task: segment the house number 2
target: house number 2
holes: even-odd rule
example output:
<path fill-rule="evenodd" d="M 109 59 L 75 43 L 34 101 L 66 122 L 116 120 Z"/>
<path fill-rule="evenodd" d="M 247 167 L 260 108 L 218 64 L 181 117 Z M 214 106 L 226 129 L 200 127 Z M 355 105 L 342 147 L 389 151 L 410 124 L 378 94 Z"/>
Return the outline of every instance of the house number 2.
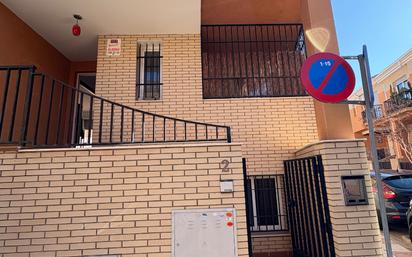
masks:
<path fill-rule="evenodd" d="M 229 172 L 229 161 L 225 159 L 221 161 L 221 164 L 222 172 Z"/>

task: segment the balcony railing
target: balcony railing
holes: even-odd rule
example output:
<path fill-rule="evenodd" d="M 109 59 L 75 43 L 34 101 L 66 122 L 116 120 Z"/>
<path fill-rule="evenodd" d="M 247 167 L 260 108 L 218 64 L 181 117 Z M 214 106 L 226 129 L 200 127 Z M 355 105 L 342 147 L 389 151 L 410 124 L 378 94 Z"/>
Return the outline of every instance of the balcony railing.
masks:
<path fill-rule="evenodd" d="M 384 106 L 386 114 L 391 114 L 401 110 L 401 109 L 409 107 L 412 107 L 412 89 L 410 89 L 401 92 L 390 97 L 390 99 L 389 99 L 384 102 Z"/>
<path fill-rule="evenodd" d="M 201 31 L 203 94 L 204 99 L 217 98 L 271 97 L 303 96 L 307 95 L 300 82 L 300 69 L 306 57 L 306 52 L 303 26 L 299 24 L 259 24 L 257 25 L 203 25 Z"/>
<path fill-rule="evenodd" d="M 42 73 L 35 73 L 35 66 L 0 66 L 0 144 L 10 144 L 28 147 L 64 147 L 84 145 L 97 145 L 120 144 L 180 142 L 219 141 L 231 142 L 231 134 L 230 127 L 226 126 L 186 120 L 160 115 L 129 107 L 77 89 Z"/>
<path fill-rule="evenodd" d="M 372 110 L 372 118 L 375 119 L 379 119 L 383 117 L 384 117 L 384 113 L 382 107 L 382 105 L 375 105 L 373 109 Z M 366 113 L 365 109 L 363 112 L 362 110 L 362 119 L 364 124 L 367 124 Z"/>

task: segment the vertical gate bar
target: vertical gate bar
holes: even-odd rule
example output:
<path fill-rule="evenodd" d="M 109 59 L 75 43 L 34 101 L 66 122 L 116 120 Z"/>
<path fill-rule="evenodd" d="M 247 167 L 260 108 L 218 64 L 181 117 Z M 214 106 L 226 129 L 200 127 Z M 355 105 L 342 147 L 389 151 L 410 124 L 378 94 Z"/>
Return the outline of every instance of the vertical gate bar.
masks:
<path fill-rule="evenodd" d="M 311 161 L 311 159 L 306 159 L 306 160 L 308 167 L 309 186 L 310 193 L 311 197 L 311 201 L 310 201 L 313 214 L 314 226 L 314 230 L 316 237 L 316 245 L 315 243 L 316 249 L 316 256 L 323 256 L 322 253 L 322 247 L 320 235 L 321 232 L 319 228 L 320 224 L 318 220 L 319 218 L 319 211 L 316 206 L 317 201 L 318 201 L 315 196 L 315 191 L 313 183 L 314 183 L 314 173 L 313 171 L 314 167 Z"/>
<path fill-rule="evenodd" d="M 92 141 L 91 132 L 92 134 L 93 117 L 93 111 L 94 97 L 93 95 L 89 95 L 90 99 L 89 112 L 89 120 L 88 137 L 88 144 L 92 144 L 91 139 Z"/>
<path fill-rule="evenodd" d="M 80 135 L 81 131 L 79 131 L 83 128 L 82 123 L 83 105 L 84 97 L 84 93 L 80 91 L 79 92 L 80 98 L 80 102 L 77 111 L 78 112 L 77 115 L 76 132 L 76 138 L 79 139 L 80 139 Z M 81 143 L 80 140 L 76 143 L 80 144 Z"/>
<path fill-rule="evenodd" d="M 287 81 L 285 69 L 285 65 L 283 53 L 283 46 L 282 37 L 281 26 L 277 26 L 277 29 L 279 38 L 278 43 L 279 41 L 279 48 L 280 58 L 279 62 L 281 63 L 282 70 L 281 68 L 281 74 L 278 75 L 281 77 L 281 82 L 284 82 L 279 84 L 279 91 L 281 95 L 285 95 L 286 91 L 285 84 L 286 86 Z"/>
<path fill-rule="evenodd" d="M 75 89 L 70 87 L 69 88 L 70 92 L 71 92 L 70 96 L 70 100 L 69 117 L 69 122 L 67 128 L 67 138 L 66 145 L 72 145 L 72 132 L 73 128 L 72 124 L 75 122 L 74 119 L 74 113 L 76 101 L 75 102 L 76 93 Z"/>
<path fill-rule="evenodd" d="M 174 120 L 174 140 L 175 142 L 177 138 L 176 131 L 176 120 Z M 186 123 L 185 121 L 184 123 Z"/>
<path fill-rule="evenodd" d="M 285 174 L 282 178 L 283 188 L 282 187 L 283 195 L 282 201 L 283 200 L 285 204 L 285 210 L 283 214 L 286 217 L 284 218 L 286 222 L 285 223 L 285 230 L 287 231 L 291 229 L 289 226 L 288 219 L 289 207 L 287 203 L 286 188 Z"/>
<path fill-rule="evenodd" d="M 311 256 L 319 256 L 317 255 L 316 254 L 316 244 L 312 243 L 316 240 L 315 238 L 314 229 L 315 229 L 313 221 L 314 217 L 311 206 L 310 196 L 311 192 L 309 189 L 308 180 L 312 179 L 311 178 L 308 173 L 307 159 L 302 159 L 303 174 L 301 174 L 301 178 L 302 176 L 304 181 L 305 209 L 306 207 L 305 212 L 307 213 L 306 218 L 309 222 L 308 225 L 308 229 L 310 236 L 310 240 L 311 244 L 309 244 L 310 246 L 310 250 Z"/>
<path fill-rule="evenodd" d="M 11 126 L 9 131 L 8 140 L 9 142 L 13 142 L 13 135 L 15 122 L 16 116 L 16 112 L 20 89 L 22 71 L 19 67 L 16 83 L 16 87 L 13 105 L 11 122 Z M 19 136 L 21 136 L 20 134 Z M 19 138 L 20 140 L 20 137 Z"/>
<path fill-rule="evenodd" d="M 290 193 L 290 186 L 289 188 L 290 181 L 289 176 L 290 172 L 289 165 L 290 161 L 284 161 L 284 166 L 285 182 L 284 186 L 285 188 L 285 196 L 286 200 L 285 201 L 287 207 L 288 205 L 288 210 L 289 211 L 285 212 L 290 214 L 288 218 L 288 223 L 291 234 L 292 244 L 292 249 L 296 246 L 295 240 L 295 235 L 294 231 L 295 227 L 293 226 L 294 218 L 293 212 L 292 210 L 293 206 L 290 206 L 293 204 L 292 201 Z"/>
<path fill-rule="evenodd" d="M 329 252 L 328 245 L 327 243 L 328 239 L 326 235 L 327 231 L 326 230 L 326 224 L 324 218 L 323 211 L 324 206 L 322 200 L 322 195 L 320 187 L 322 186 L 320 179 L 320 172 L 319 170 L 320 168 L 316 161 L 316 157 L 312 157 L 311 159 L 313 168 L 315 181 L 314 182 L 316 194 L 318 211 L 319 211 L 318 215 L 320 223 L 321 232 L 322 240 L 322 245 L 323 249 L 324 257 L 330 257 Z"/>
<path fill-rule="evenodd" d="M 307 208 L 306 204 L 307 200 L 305 193 L 303 190 L 304 179 L 303 174 L 302 160 L 298 160 L 298 171 L 299 169 L 298 176 L 297 180 L 298 178 L 299 184 L 298 182 L 299 188 L 299 192 L 301 199 L 299 202 L 301 203 L 301 212 L 303 217 L 304 215 L 304 218 L 302 218 L 304 226 L 305 236 L 306 240 L 305 241 L 305 255 L 309 255 L 310 257 L 311 249 L 311 244 L 309 243 L 311 239 L 309 230 L 310 230 L 309 226 L 309 222 L 307 214 Z"/>
<path fill-rule="evenodd" d="M 41 114 L 41 110 L 43 98 L 44 85 L 45 79 L 45 75 L 40 75 L 42 76 L 41 80 L 40 93 L 40 97 L 37 112 L 36 126 L 33 143 L 34 145 L 38 145 L 37 144 L 38 133 L 39 127 L 40 122 L 39 124 Z"/>
<path fill-rule="evenodd" d="M 295 207 L 296 219 L 297 217 L 296 222 L 298 229 L 298 233 L 299 241 L 298 246 L 296 250 L 297 250 L 298 255 L 301 255 L 303 247 L 305 244 L 305 239 L 303 235 L 303 226 L 302 228 L 303 223 L 302 218 L 300 204 L 296 203 Z M 293 172 L 291 173 L 293 185 L 293 192 L 295 201 L 300 201 L 300 197 L 298 194 L 297 184 L 298 182 L 297 177 L 298 169 L 297 160 L 292 161 L 293 168 Z"/>
<path fill-rule="evenodd" d="M 142 122 L 141 126 L 142 130 L 141 135 L 141 142 L 143 143 L 145 140 L 145 113 L 142 113 Z"/>
<path fill-rule="evenodd" d="M 251 74 L 253 90 L 253 96 L 257 95 L 256 94 L 255 81 L 254 64 L 255 65 L 253 58 L 253 54 L 252 43 L 253 43 L 252 39 L 251 26 L 248 26 L 249 44 L 250 55 L 251 65 Z"/>
<path fill-rule="evenodd" d="M 185 136 L 184 137 L 184 141 L 187 141 L 187 124 L 185 121 L 184 126 L 184 132 Z"/>
<path fill-rule="evenodd" d="M 163 140 L 165 143 L 166 139 L 166 118 L 163 118 Z"/>
<path fill-rule="evenodd" d="M 122 104 L 121 109 L 121 122 L 120 127 L 121 125 L 120 130 L 120 142 L 123 143 L 124 135 L 123 136 L 124 130 L 124 107 Z"/>
<path fill-rule="evenodd" d="M 261 75 L 260 58 L 259 44 L 258 33 L 258 27 L 261 27 L 259 26 L 254 26 L 255 38 L 256 50 L 257 64 L 258 74 L 257 72 L 258 77 L 259 87 L 259 96 L 262 96 L 262 79 Z"/>
<path fill-rule="evenodd" d="M 223 94 L 223 86 L 224 88 L 223 79 L 223 69 L 222 54 L 220 53 L 224 52 L 222 50 L 221 33 L 221 26 L 217 26 L 218 38 L 219 45 L 218 43 L 219 49 L 218 53 L 219 59 L 219 66 L 215 66 L 220 68 L 220 85 L 221 83 L 220 90 L 220 95 L 222 98 Z M 218 74 L 214 75 L 217 76 L 217 75 Z"/>
<path fill-rule="evenodd" d="M 288 95 L 293 95 L 292 91 L 293 89 L 292 81 L 291 68 L 292 68 L 291 65 L 289 56 L 289 52 L 290 51 L 286 51 L 287 55 L 288 67 L 288 76 L 287 76 L 289 80 L 289 90 Z M 288 45 L 289 43 L 287 39 L 288 39 L 287 32 L 287 26 L 283 26 L 285 33 L 285 39 L 287 47 L 287 50 L 288 50 L 289 46 Z"/>
<path fill-rule="evenodd" d="M 111 113 L 110 122 L 109 137 L 109 142 L 112 143 L 113 129 L 113 123 L 114 109 L 114 105 L 115 104 L 111 103 Z"/>
<path fill-rule="evenodd" d="M 208 125 L 205 125 L 205 130 L 206 138 L 206 142 L 208 139 Z"/>
<path fill-rule="evenodd" d="M 269 59 L 269 79 L 272 91 L 272 96 L 275 96 L 275 89 L 273 85 L 274 77 L 273 70 L 275 66 L 273 65 L 272 60 L 272 53 L 271 51 L 272 43 L 270 39 L 269 27 L 266 28 L 267 41 L 268 45 Z"/>
<path fill-rule="evenodd" d="M 273 37 L 273 45 L 275 65 L 274 67 L 280 67 L 280 69 L 276 69 L 276 75 L 275 75 L 277 78 L 275 85 L 276 96 L 282 95 L 281 94 L 281 85 L 283 80 L 281 76 L 281 72 L 283 71 L 283 66 L 281 62 L 281 57 L 279 60 L 278 56 L 279 52 L 278 45 L 278 43 L 276 39 L 276 31 L 279 31 L 279 29 L 275 31 L 275 27 L 273 26 L 272 25 L 271 29 Z"/>
<path fill-rule="evenodd" d="M 246 39 L 245 28 L 244 26 L 240 27 L 242 28 L 243 41 L 243 45 L 244 47 L 243 52 L 245 64 L 245 73 L 246 83 L 246 87 L 247 93 L 246 91 L 246 96 L 250 96 L 249 85 L 248 69 L 248 65 L 246 51 Z"/>
<path fill-rule="evenodd" d="M 152 117 L 152 127 L 153 125 L 152 130 L 152 142 L 155 142 L 156 138 L 155 137 L 155 123 L 156 119 L 155 121 L 156 116 L 154 114 Z"/>
<path fill-rule="evenodd" d="M 49 103 L 48 116 L 46 130 L 46 139 L 45 144 L 48 145 L 49 139 L 50 121 L 51 121 L 52 107 L 54 91 L 55 83 L 56 82 L 53 78 L 52 80 L 51 87 L 50 99 Z"/>
<path fill-rule="evenodd" d="M 32 95 L 34 83 L 34 73 L 36 68 L 37 67 L 33 66 L 28 70 L 29 72 L 29 76 L 27 85 L 26 98 L 24 107 L 23 118 L 23 123 L 21 131 L 21 136 L 20 141 L 24 146 L 27 142 L 27 139 L 28 125 L 30 118 L 31 111 Z M 0 132 L 1 130 L 1 124 L 0 126 Z M 0 133 L 0 138 L 1 136 L 1 131 Z"/>
<path fill-rule="evenodd" d="M 261 41 L 262 47 L 263 60 L 263 64 L 264 70 L 263 68 L 264 73 L 264 77 L 266 90 L 265 96 L 270 96 L 268 88 L 268 77 L 267 73 L 266 50 L 266 46 L 265 46 L 267 42 L 264 38 L 263 28 L 264 26 L 260 26 L 261 36 L 262 37 Z M 266 27 L 267 30 L 267 26 L 264 27 Z"/>
<path fill-rule="evenodd" d="M 223 26 L 224 32 L 224 41 L 222 44 L 224 47 L 225 58 L 226 72 L 226 77 L 222 76 L 222 80 L 227 82 L 226 88 L 227 96 L 231 97 L 232 95 L 230 84 L 229 73 L 229 69 L 228 54 L 229 52 L 227 48 L 228 48 L 229 42 L 227 38 L 227 27 L 225 26 Z"/>
<path fill-rule="evenodd" d="M 320 156 L 316 156 L 316 160 L 319 171 L 322 193 L 322 199 L 324 204 L 325 220 L 325 224 L 327 229 L 328 239 L 330 254 L 331 257 L 335 257 L 335 251 L 332 232 L 332 227 L 330 217 L 330 211 L 329 206 L 326 189 L 326 183 L 324 173 L 323 165 L 321 156 L 319 155 Z"/>
<path fill-rule="evenodd" d="M 296 244 L 294 250 L 294 252 L 298 257 L 301 253 L 301 249 L 303 244 L 302 242 L 303 238 L 301 230 L 302 230 L 300 220 L 298 209 L 298 205 L 297 202 L 298 200 L 296 192 L 296 180 L 295 176 L 296 170 L 296 160 L 294 160 L 290 162 L 290 180 L 291 194 L 293 201 L 294 224 L 294 225 L 296 234 L 295 239 Z"/>
<path fill-rule="evenodd" d="M 63 84 L 61 82 L 60 106 L 58 115 L 57 124 L 58 124 L 57 126 L 56 141 L 56 145 L 60 144 L 59 143 L 60 134 L 61 120 L 63 110 L 64 96 L 65 89 Z"/>
<path fill-rule="evenodd" d="M 104 103 L 103 99 L 100 99 L 100 112 L 99 117 L 100 115 L 99 120 L 99 137 L 98 141 L 100 141 L 97 143 L 102 143 L 102 133 L 103 119 Z"/>
<path fill-rule="evenodd" d="M 2 99 L 3 103 L 2 104 L 1 114 L 0 121 L 0 138 L 1 140 L 1 136 L 4 125 L 4 118 L 6 106 L 7 98 L 9 87 L 10 82 L 11 70 L 9 69 L 7 69 L 6 80 L 5 78 L 3 94 Z"/>
<path fill-rule="evenodd" d="M 198 125 L 199 124 L 195 123 L 195 139 L 197 142 L 198 138 Z"/>
<path fill-rule="evenodd" d="M 242 158 L 243 175 L 244 183 L 245 203 L 246 208 L 248 208 L 250 206 L 248 201 L 249 201 L 248 195 L 249 191 L 247 185 L 247 173 L 246 158 Z M 250 228 L 251 224 L 250 223 L 249 211 L 247 209 L 246 211 L 246 221 L 247 229 L 248 249 L 248 256 L 251 257 L 253 256 L 252 247 L 252 240 Z"/>
<path fill-rule="evenodd" d="M 239 65 L 235 65 L 235 59 L 234 40 L 233 27 L 235 26 L 230 26 L 231 41 L 232 59 L 232 73 L 233 83 L 233 87 L 235 87 L 234 94 L 231 96 L 234 97 L 238 96 L 239 88 L 239 81 L 236 77 L 235 67 L 239 67 Z M 235 86 L 235 82 L 236 82 L 236 86 Z"/>
<path fill-rule="evenodd" d="M 238 81 L 239 93 L 240 91 L 239 95 L 242 96 L 243 96 L 243 92 L 242 88 L 240 88 L 241 81 L 243 80 L 242 75 L 242 65 L 241 56 L 240 41 L 240 37 L 239 26 L 235 26 L 236 30 L 236 34 L 237 46 L 238 55 L 239 79 Z"/>
<path fill-rule="evenodd" d="M 216 125 L 215 129 L 216 135 L 216 141 L 220 140 L 219 139 L 219 135 L 218 128 Z"/>
<path fill-rule="evenodd" d="M 135 131 L 134 133 L 135 127 L 135 111 L 136 110 L 132 109 L 132 113 L 131 116 L 132 114 L 131 125 L 131 141 L 132 143 L 135 142 Z"/>

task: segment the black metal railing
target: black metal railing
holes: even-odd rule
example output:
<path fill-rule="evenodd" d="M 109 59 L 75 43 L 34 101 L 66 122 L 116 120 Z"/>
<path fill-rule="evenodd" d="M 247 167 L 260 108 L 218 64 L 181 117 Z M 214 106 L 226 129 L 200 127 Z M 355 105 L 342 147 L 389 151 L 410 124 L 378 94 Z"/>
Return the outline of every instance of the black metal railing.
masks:
<path fill-rule="evenodd" d="M 373 119 L 380 119 L 384 117 L 384 113 L 382 107 L 382 105 L 375 105 L 371 111 L 372 111 L 372 115 Z M 365 109 L 363 112 L 362 110 L 362 120 L 364 124 L 367 124 L 366 113 Z"/>
<path fill-rule="evenodd" d="M 412 107 L 412 89 L 408 89 L 410 90 L 405 90 L 392 96 L 387 100 L 384 103 L 384 108 L 387 115 L 391 114 L 400 110 L 404 108 L 411 107 Z"/>
<path fill-rule="evenodd" d="M 276 175 L 251 175 L 247 176 L 246 185 L 246 189 L 248 220 L 249 227 L 251 232 L 267 232 L 288 231 L 287 209 L 286 202 L 284 174 L 278 174 Z"/>
<path fill-rule="evenodd" d="M 292 240 L 294 256 L 299 257 L 336 257 L 335 252 L 330 213 L 329 208 L 323 164 L 321 156 L 314 156 L 305 158 L 289 160 L 284 162 L 286 189 L 288 201 L 290 226 L 292 233 Z"/>
<path fill-rule="evenodd" d="M 392 169 L 391 163 L 388 161 L 380 161 L 379 164 L 379 168 L 385 170 L 385 169 L 388 170 Z"/>
<path fill-rule="evenodd" d="M 255 25 L 202 25 L 201 32 L 202 66 L 203 90 L 203 98 L 207 99 L 214 98 L 266 97 L 283 96 L 303 96 L 307 95 L 300 82 L 300 69 L 306 57 L 306 52 L 303 25 L 299 24 L 259 24 Z"/>
<path fill-rule="evenodd" d="M 231 142 L 231 134 L 230 127 L 180 119 L 152 113 L 129 107 L 77 89 L 42 73 L 35 73 L 35 66 L 0 66 L 0 144 L 14 144 L 29 147 L 66 146 L 120 144 L 146 143 L 185 142 L 212 141 L 224 141 Z"/>
<path fill-rule="evenodd" d="M 400 162 L 399 165 L 400 163 L 400 168 L 406 170 L 412 170 L 412 163 L 408 162 Z"/>

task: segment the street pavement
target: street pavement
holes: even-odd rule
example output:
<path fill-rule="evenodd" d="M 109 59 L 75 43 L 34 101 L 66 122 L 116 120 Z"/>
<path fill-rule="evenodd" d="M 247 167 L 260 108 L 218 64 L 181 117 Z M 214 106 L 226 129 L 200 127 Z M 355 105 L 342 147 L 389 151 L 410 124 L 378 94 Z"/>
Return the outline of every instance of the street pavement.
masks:
<path fill-rule="evenodd" d="M 407 226 L 406 224 L 403 224 L 399 225 L 392 225 L 390 228 L 390 233 L 391 241 L 394 257 L 412 257 L 412 243 L 410 239 L 409 239 Z M 383 240 L 383 231 L 382 233 L 382 242 Z"/>

